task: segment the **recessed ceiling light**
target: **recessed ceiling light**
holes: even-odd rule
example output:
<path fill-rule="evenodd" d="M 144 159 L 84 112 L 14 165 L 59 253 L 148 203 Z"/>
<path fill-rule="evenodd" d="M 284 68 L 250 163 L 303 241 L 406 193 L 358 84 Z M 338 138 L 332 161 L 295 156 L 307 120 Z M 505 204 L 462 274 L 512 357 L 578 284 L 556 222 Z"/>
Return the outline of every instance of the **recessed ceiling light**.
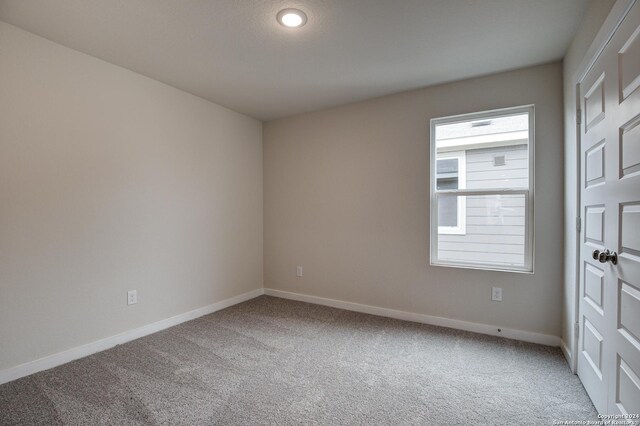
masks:
<path fill-rule="evenodd" d="M 289 9 L 284 9 L 277 13 L 277 18 L 278 22 L 284 26 L 294 28 L 303 26 L 307 22 L 307 17 L 305 13 L 298 9 L 288 8 Z"/>

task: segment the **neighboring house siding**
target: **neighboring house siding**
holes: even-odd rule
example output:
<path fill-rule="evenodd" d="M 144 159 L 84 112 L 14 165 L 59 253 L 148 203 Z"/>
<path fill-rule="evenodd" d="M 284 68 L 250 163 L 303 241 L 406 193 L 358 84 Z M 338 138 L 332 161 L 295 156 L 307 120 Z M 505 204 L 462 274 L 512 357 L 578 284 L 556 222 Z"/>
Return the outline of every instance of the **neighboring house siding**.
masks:
<path fill-rule="evenodd" d="M 524 265 L 525 233 L 525 196 L 499 196 L 484 197 L 480 196 L 469 196 L 466 202 L 466 229 L 464 235 L 452 234 L 440 234 L 438 245 L 439 256 L 441 260 L 475 261 L 500 265 Z M 528 162 L 526 145 L 470 150 L 466 150 L 466 189 L 488 189 L 509 187 L 528 189 Z M 505 155 L 505 165 L 494 166 L 494 157 Z"/>

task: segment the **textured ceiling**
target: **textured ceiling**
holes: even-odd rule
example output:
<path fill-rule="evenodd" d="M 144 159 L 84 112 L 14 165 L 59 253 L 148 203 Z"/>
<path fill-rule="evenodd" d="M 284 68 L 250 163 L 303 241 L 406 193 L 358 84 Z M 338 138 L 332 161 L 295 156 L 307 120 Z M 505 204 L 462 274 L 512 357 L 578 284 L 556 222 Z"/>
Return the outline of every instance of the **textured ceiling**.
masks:
<path fill-rule="evenodd" d="M 185 0 L 0 0 L 0 19 L 64 45 L 145 75 L 261 120 L 266 120 L 444 82 L 561 59 L 587 7 L 588 0 Z M 305 27 L 294 29 L 283 28 L 275 20 L 276 13 L 284 7 L 298 7 L 307 13 L 309 20 Z"/>

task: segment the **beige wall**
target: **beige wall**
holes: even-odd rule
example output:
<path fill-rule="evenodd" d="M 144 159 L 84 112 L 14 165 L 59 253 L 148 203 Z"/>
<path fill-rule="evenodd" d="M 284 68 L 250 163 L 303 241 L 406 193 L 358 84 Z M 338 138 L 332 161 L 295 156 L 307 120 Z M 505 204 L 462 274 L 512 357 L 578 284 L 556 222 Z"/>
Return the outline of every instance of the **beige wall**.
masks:
<path fill-rule="evenodd" d="M 264 151 L 265 243 L 265 287 L 389 308 L 560 336 L 561 327 L 563 227 L 562 66 L 560 62 L 408 92 L 266 123 L 263 134 Z M 481 271 L 429 266 L 429 118 L 535 103 L 536 109 L 536 229 L 535 274 Z M 491 286 L 504 287 L 504 302 L 490 301 Z M 304 266 L 304 277 L 296 278 L 296 265 Z"/>
<path fill-rule="evenodd" d="M 150 79 L 61 46 L 0 22 L 0 370 L 198 308 L 262 287 L 262 123 Z M 139 304 L 126 307 L 126 290 L 138 289 Z"/>
<path fill-rule="evenodd" d="M 577 168 L 576 127 L 576 98 L 574 76 L 587 51 L 616 0 L 591 0 L 584 18 L 566 54 L 563 62 L 564 108 L 565 130 L 564 139 L 565 161 L 564 167 L 565 191 L 565 264 L 563 306 L 562 337 L 568 351 L 573 349 L 573 326 L 575 315 L 576 261 L 576 218 L 578 214 L 576 206 L 577 188 Z"/>

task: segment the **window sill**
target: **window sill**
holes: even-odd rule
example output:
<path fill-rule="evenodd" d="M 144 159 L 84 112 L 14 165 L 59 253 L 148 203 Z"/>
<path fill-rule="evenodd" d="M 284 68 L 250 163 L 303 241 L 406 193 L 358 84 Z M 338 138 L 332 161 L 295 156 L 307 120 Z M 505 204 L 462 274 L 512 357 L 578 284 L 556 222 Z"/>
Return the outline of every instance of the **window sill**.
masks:
<path fill-rule="evenodd" d="M 533 268 L 521 267 L 506 267 L 483 265 L 476 264 L 450 263 L 437 262 L 431 261 L 429 265 L 433 266 L 450 268 L 465 269 L 478 270 L 496 272 L 509 272 L 523 274 L 534 274 Z"/>

